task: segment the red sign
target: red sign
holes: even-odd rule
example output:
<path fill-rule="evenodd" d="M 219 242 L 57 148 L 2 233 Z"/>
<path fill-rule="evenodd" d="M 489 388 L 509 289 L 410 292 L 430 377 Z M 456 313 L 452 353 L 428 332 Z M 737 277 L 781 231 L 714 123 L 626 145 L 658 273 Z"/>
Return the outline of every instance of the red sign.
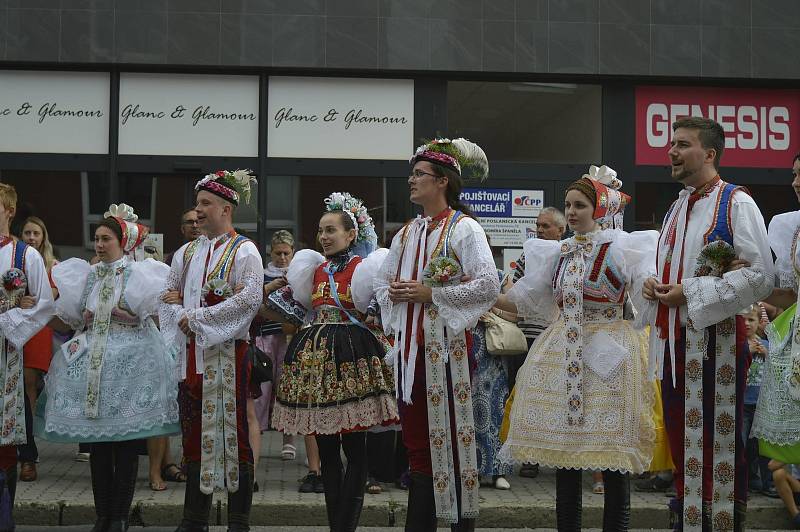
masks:
<path fill-rule="evenodd" d="M 711 88 L 707 87 L 664 87 L 642 86 L 636 88 L 635 96 L 636 116 L 636 165 L 670 165 L 667 154 L 672 135 L 672 123 L 680 117 L 691 116 L 711 118 L 721 124 L 726 133 L 725 150 L 721 161 L 723 166 L 736 167 L 791 168 L 794 156 L 800 151 L 800 91 L 792 90 Z"/>

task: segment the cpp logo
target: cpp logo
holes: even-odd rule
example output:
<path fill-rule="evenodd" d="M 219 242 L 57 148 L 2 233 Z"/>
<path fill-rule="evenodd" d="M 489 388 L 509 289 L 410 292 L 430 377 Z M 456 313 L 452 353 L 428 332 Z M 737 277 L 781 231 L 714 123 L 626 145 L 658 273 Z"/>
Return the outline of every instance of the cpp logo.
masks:
<path fill-rule="evenodd" d="M 532 197 L 530 196 L 525 195 L 519 196 L 514 198 L 514 204 L 518 206 L 533 207 L 540 205 L 542 201 L 541 199 Z"/>

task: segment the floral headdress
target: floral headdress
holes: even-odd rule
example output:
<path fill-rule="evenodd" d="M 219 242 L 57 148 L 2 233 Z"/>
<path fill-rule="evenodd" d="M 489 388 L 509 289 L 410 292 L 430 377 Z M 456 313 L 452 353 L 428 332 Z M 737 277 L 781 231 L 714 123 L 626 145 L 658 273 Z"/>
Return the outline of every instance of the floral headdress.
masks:
<path fill-rule="evenodd" d="M 130 253 L 136 248 L 143 243 L 149 233 L 149 228 L 141 224 L 137 223 L 138 217 L 134 212 L 133 207 L 123 203 L 121 204 L 111 204 L 108 209 L 104 214 L 104 218 L 113 218 L 120 226 L 122 235 L 121 246 L 126 253 Z"/>
<path fill-rule="evenodd" d="M 251 173 L 252 171 L 248 169 L 239 169 L 232 171 L 226 170 L 222 170 L 207 175 L 199 181 L 195 186 L 195 191 L 205 190 L 222 198 L 238 206 L 241 197 L 247 205 L 249 204 L 251 193 L 251 183 L 257 183 L 256 179 Z"/>
<path fill-rule="evenodd" d="M 412 165 L 421 160 L 445 166 L 452 169 L 465 177 L 475 177 L 483 181 L 488 175 L 488 160 L 483 150 L 476 144 L 463 138 L 459 138 L 451 140 L 446 138 L 437 138 L 419 146 L 408 162 Z"/>
<path fill-rule="evenodd" d="M 631 196 L 619 190 L 622 186 L 622 182 L 617 176 L 617 172 L 611 168 L 605 165 L 599 167 L 591 165 L 587 174 L 582 176 L 595 190 L 595 210 L 593 216 L 604 228 L 622 228 L 622 216 L 624 209 L 631 201 Z"/>
<path fill-rule="evenodd" d="M 374 250 L 377 245 L 377 235 L 375 231 L 374 223 L 366 208 L 361 200 L 346 192 L 333 192 L 324 201 L 327 212 L 338 211 L 343 211 L 348 215 L 357 231 L 354 253 L 364 257 Z"/>

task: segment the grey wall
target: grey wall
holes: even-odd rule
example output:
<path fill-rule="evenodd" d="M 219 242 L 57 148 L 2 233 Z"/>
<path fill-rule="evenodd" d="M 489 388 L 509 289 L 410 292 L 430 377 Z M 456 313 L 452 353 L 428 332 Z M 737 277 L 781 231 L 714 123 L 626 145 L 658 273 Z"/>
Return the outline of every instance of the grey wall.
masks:
<path fill-rule="evenodd" d="M 800 78 L 800 1 L 796 0 L 0 0 L 0 60 L 33 62 L 222 65 L 400 70 L 433 70 L 724 77 L 737 78 Z"/>

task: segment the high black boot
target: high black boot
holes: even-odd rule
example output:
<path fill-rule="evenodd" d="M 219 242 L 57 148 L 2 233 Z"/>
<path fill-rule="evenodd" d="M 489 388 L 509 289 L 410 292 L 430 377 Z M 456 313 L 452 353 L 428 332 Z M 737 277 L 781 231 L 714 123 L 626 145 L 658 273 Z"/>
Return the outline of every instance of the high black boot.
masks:
<path fill-rule="evenodd" d="M 339 435 L 317 435 L 316 438 L 320 454 L 321 464 L 321 475 L 324 488 L 324 494 L 328 521 L 331 532 L 337 532 L 337 522 L 339 503 L 341 497 L 342 485 L 342 465 L 340 452 Z"/>
<path fill-rule="evenodd" d="M 557 469 L 556 474 L 556 504 L 557 526 L 559 532 L 580 532 L 581 528 L 582 499 L 581 482 L 582 471 L 570 469 Z"/>
<path fill-rule="evenodd" d="M 419 472 L 410 472 L 410 484 L 408 492 L 408 504 L 406 517 L 405 532 L 435 532 L 437 527 L 437 521 L 432 477 Z"/>
<path fill-rule="evenodd" d="M 254 465 L 242 461 L 239 465 L 239 485 L 238 490 L 234 493 L 228 493 L 228 532 L 247 532 L 250 530 L 249 525 L 249 518 L 252 504 L 253 488 Z"/>
<path fill-rule="evenodd" d="M 91 532 L 107 532 L 111 520 L 112 500 L 114 489 L 114 472 L 113 451 L 110 443 L 99 443 L 93 445 L 93 449 L 90 455 L 90 466 L 92 489 L 97 519 Z"/>
<path fill-rule="evenodd" d="M 187 472 L 183 516 L 182 520 L 175 532 L 208 532 L 208 525 L 209 515 L 212 503 L 212 495 L 203 494 L 200 490 L 200 461 L 187 462 L 186 466 Z"/>
<path fill-rule="evenodd" d="M 474 532 L 476 524 L 476 519 L 472 518 L 466 518 L 460 517 L 458 523 L 450 524 L 451 532 Z"/>
<path fill-rule="evenodd" d="M 121 442 L 115 445 L 114 470 L 114 487 L 108 532 L 127 532 L 130 511 L 135 489 L 138 470 L 138 455 L 134 442 Z"/>
<path fill-rule="evenodd" d="M 347 466 L 338 503 L 336 532 L 355 532 L 358 525 L 363 505 L 364 495 L 368 473 L 366 447 L 366 432 L 354 432 L 342 435 L 342 442 L 344 451 L 347 458 Z"/>
<path fill-rule="evenodd" d="M 605 489 L 604 494 L 603 527 L 603 532 L 624 532 L 628 530 L 630 518 L 630 481 L 628 475 L 613 471 L 603 470 L 603 476 Z"/>
<path fill-rule="evenodd" d="M 745 526 L 747 507 L 747 502 L 734 501 L 734 532 L 745 532 Z"/>

